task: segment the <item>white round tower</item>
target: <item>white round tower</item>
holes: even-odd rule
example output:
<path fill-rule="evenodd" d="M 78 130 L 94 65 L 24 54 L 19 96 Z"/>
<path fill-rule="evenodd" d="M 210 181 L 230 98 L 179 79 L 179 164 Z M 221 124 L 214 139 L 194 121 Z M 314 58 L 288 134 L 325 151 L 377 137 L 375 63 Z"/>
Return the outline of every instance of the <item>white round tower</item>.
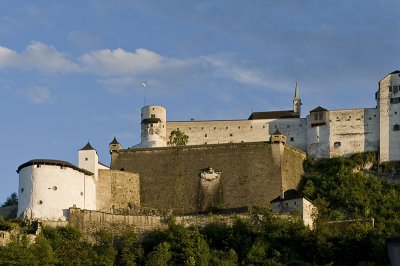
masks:
<path fill-rule="evenodd" d="M 141 109 L 141 140 L 140 147 L 163 147 L 167 146 L 166 125 L 166 111 L 165 107 L 152 105 L 150 106 L 146 106 Z"/>

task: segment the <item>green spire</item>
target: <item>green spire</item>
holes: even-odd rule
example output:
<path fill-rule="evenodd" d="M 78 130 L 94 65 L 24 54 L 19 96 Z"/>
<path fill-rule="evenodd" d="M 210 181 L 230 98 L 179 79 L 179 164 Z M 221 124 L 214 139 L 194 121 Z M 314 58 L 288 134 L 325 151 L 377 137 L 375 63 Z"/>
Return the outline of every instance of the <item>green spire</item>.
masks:
<path fill-rule="evenodd" d="M 295 93 L 294 100 L 302 100 L 300 98 L 298 86 L 298 82 L 296 81 Z"/>

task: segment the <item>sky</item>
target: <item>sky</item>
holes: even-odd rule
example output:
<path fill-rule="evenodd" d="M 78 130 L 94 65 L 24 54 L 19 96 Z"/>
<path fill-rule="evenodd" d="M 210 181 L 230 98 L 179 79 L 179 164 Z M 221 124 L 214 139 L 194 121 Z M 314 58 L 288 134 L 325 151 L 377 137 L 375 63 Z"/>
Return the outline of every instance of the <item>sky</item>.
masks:
<path fill-rule="evenodd" d="M 292 108 L 295 84 L 298 80 L 302 104 L 302 118 L 314 107 L 321 106 L 331 110 L 375 107 L 374 95 L 380 79 L 389 73 L 400 68 L 400 1 L 372 0 L 214 0 L 210 1 L 146 0 L 115 0 L 43 1 L 3 0 L 0 9 L 0 138 L 3 150 L 0 162 L 0 203 L 18 189 L 17 167 L 30 159 L 58 159 L 77 164 L 77 151 L 89 141 L 97 151 L 101 162 L 110 164 L 108 145 L 114 135 L 125 149 L 140 142 L 140 109 L 145 103 L 165 106 L 167 110 L 167 120 L 247 119 L 252 111 L 288 110 Z M 147 81 L 146 92 L 140 83 Z"/>

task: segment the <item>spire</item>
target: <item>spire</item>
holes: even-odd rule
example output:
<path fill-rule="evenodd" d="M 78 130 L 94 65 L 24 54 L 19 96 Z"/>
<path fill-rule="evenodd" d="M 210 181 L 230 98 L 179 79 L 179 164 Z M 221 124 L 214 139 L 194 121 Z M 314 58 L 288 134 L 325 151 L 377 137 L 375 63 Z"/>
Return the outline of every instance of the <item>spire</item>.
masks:
<path fill-rule="evenodd" d="M 296 81 L 295 93 L 294 100 L 300 100 L 300 98 L 298 86 L 298 82 Z"/>
<path fill-rule="evenodd" d="M 119 144 L 119 143 L 116 138 L 115 136 L 112 141 L 113 142 L 108 143 L 111 144 Z"/>
<path fill-rule="evenodd" d="M 88 143 L 82 148 L 79 150 L 95 150 L 91 145 L 88 140 Z"/>

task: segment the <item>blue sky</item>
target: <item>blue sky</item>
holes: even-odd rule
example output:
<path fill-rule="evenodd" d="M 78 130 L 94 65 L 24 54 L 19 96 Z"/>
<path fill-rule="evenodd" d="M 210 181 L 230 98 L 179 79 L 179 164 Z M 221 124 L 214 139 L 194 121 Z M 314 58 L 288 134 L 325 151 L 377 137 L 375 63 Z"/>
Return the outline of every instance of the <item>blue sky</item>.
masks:
<path fill-rule="evenodd" d="M 239 1 L 231 0 L 209 1 L 133 1 L 122 0 L 106 1 L 25 1 L 2 1 L 0 12 L 0 112 L 2 151 L 0 182 L 0 203 L 18 188 L 18 176 L 15 171 L 20 164 L 35 158 L 57 159 L 77 163 L 77 151 L 89 141 L 96 148 L 103 163 L 109 164 L 108 144 L 115 135 L 124 148 L 138 144 L 140 136 L 140 110 L 144 102 L 144 91 L 141 82 L 147 81 L 147 103 L 166 106 L 168 120 L 209 119 L 246 119 L 252 111 L 291 109 L 295 83 L 299 82 L 304 117 L 311 109 L 319 105 L 329 109 L 375 107 L 374 95 L 378 81 L 388 73 L 400 68 L 400 1 L 370 0 L 321 0 Z"/>

